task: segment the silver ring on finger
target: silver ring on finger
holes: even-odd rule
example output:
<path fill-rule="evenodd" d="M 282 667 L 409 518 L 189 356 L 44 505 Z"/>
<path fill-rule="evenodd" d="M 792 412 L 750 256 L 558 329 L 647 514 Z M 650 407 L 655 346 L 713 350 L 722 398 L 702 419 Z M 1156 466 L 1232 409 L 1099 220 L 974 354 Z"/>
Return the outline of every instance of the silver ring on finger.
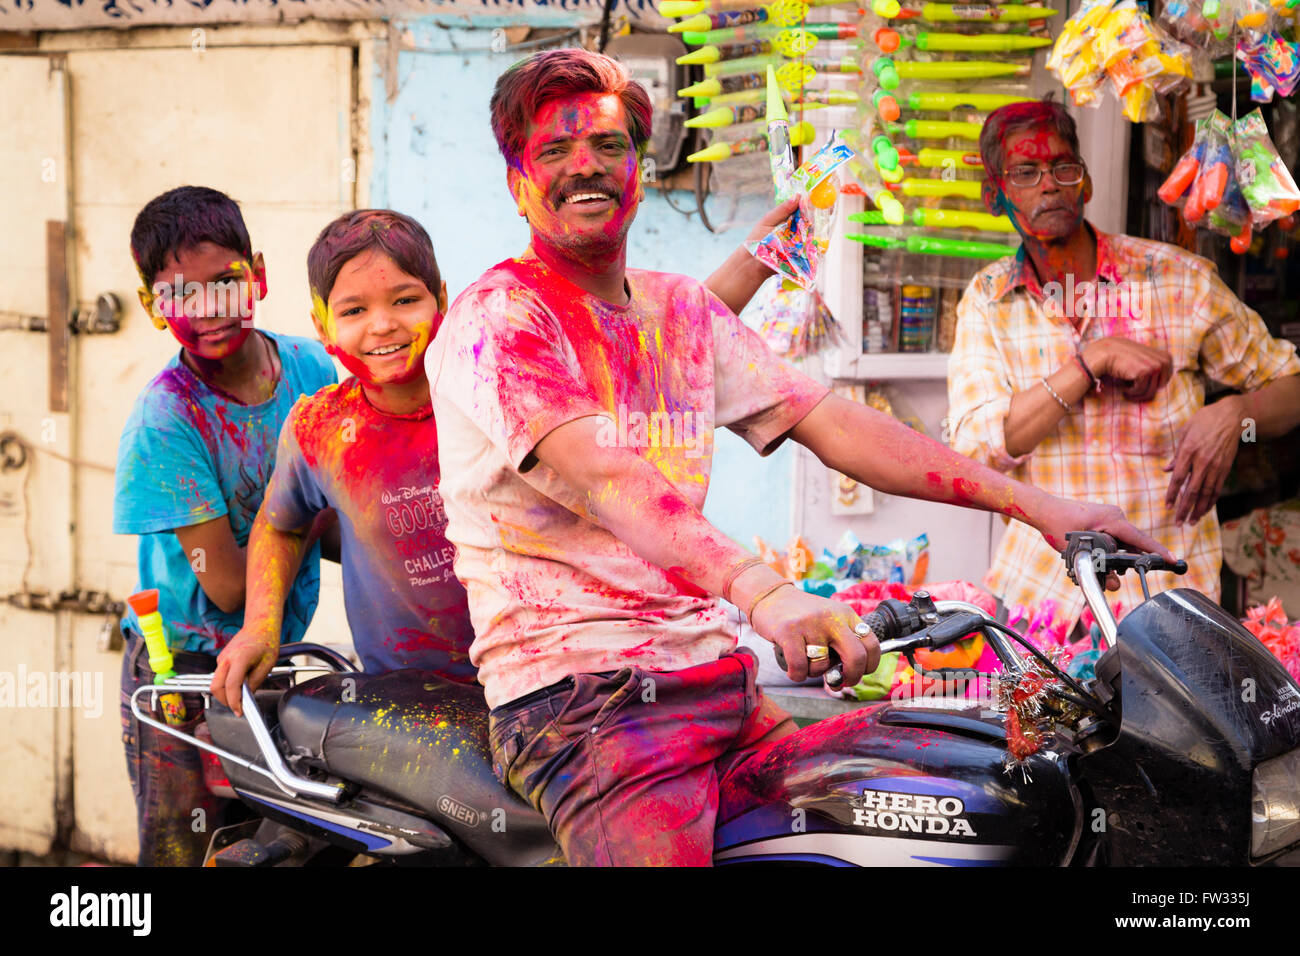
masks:
<path fill-rule="evenodd" d="M 861 622 L 854 627 L 854 633 L 861 638 L 874 637 L 874 633 L 865 622 Z"/>

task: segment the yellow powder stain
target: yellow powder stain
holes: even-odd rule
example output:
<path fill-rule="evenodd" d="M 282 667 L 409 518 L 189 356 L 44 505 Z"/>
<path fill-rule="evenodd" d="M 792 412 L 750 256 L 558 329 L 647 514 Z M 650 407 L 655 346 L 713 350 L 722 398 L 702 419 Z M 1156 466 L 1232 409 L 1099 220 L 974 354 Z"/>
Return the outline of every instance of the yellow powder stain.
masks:
<path fill-rule="evenodd" d="M 320 323 L 329 341 L 333 343 L 336 338 L 336 327 L 331 308 L 321 298 L 317 292 L 312 290 L 312 312 Z"/>
<path fill-rule="evenodd" d="M 408 352 L 408 357 L 405 368 L 408 372 L 417 361 L 422 361 L 425 350 L 429 342 L 432 325 L 431 321 L 417 323 L 414 329 L 415 337 Z"/>

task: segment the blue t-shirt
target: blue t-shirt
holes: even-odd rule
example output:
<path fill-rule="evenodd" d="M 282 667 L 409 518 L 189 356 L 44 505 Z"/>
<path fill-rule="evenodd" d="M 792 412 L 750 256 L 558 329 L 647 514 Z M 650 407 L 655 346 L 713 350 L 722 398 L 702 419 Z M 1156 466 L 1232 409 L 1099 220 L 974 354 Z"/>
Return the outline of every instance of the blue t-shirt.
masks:
<path fill-rule="evenodd" d="M 243 612 L 227 614 L 209 600 L 199 584 L 190 560 L 173 531 L 227 515 L 237 545 L 244 547 L 274 467 L 278 435 L 296 399 L 337 381 L 333 364 L 321 344 L 304 338 L 261 332 L 278 349 L 282 371 L 273 397 L 256 406 L 245 406 L 214 391 L 181 362 L 179 352 L 143 391 L 135 403 L 120 440 L 115 484 L 113 532 L 140 535 L 138 555 L 139 589 L 159 589 L 159 609 L 173 650 L 217 653 L 243 625 Z M 319 597 L 319 544 L 305 556 L 285 608 L 282 643 L 302 639 Z M 130 611 L 122 626 L 139 627 Z"/>
<path fill-rule="evenodd" d="M 276 468 L 266 492 L 264 514 L 271 526 L 287 529 L 301 527 L 328 506 L 338 513 L 343 553 L 343 581 L 346 612 L 356 650 L 367 673 L 418 667 L 462 683 L 475 682 L 476 672 L 467 653 L 474 638 L 465 589 L 453 574 L 454 549 L 445 537 L 446 517 L 437 488 L 439 477 L 437 431 L 430 405 L 406 416 L 382 413 L 370 405 L 358 380 L 354 377 L 296 403 L 281 434 Z"/>

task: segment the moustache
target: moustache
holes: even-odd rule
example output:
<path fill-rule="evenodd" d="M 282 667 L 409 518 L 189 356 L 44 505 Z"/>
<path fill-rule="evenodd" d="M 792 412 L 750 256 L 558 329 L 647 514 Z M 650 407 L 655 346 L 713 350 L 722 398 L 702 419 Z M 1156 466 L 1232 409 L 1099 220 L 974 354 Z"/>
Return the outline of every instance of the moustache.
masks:
<path fill-rule="evenodd" d="M 553 206 L 557 209 L 561 207 L 570 196 L 583 193 L 600 193 L 616 200 L 620 198 L 620 192 L 615 183 L 607 177 L 594 177 L 589 178 L 570 180 L 559 187 L 552 199 Z"/>

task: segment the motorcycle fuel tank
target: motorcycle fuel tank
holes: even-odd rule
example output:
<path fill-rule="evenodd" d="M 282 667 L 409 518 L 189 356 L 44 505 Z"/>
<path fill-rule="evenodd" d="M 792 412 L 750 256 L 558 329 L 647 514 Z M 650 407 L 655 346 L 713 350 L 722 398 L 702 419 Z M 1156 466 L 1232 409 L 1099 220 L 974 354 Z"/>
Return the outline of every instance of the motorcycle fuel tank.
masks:
<path fill-rule="evenodd" d="M 1082 808 L 1070 778 L 1062 741 L 1051 740 L 1020 769 L 1007 771 L 1003 719 L 983 702 L 919 700 L 902 704 L 880 704 L 819 722 L 781 740 L 734 772 L 722 786 L 715 863 L 800 863 L 829 865 L 952 866 L 1050 865 L 1068 862 L 1077 844 L 1082 820 Z"/>

